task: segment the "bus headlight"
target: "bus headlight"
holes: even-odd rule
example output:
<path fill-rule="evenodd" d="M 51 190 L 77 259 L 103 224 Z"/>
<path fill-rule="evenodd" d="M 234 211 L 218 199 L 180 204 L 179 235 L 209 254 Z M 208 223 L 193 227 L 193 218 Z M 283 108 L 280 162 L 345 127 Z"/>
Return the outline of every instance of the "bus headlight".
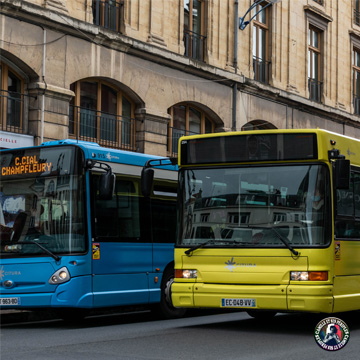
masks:
<path fill-rule="evenodd" d="M 58 270 L 50 277 L 49 282 L 51 284 L 58 284 L 66 282 L 70 280 L 70 276 L 69 272 L 66 267 L 62 267 L 62 268 Z"/>
<path fill-rule="evenodd" d="M 327 281 L 328 279 L 328 272 L 326 271 L 309 271 L 311 272 L 303 271 L 291 271 L 290 274 L 290 280 L 295 281 Z"/>
<path fill-rule="evenodd" d="M 192 279 L 196 279 L 197 277 L 197 270 L 191 269 L 193 270 L 187 269 L 182 270 L 180 269 L 175 269 L 175 278 Z"/>

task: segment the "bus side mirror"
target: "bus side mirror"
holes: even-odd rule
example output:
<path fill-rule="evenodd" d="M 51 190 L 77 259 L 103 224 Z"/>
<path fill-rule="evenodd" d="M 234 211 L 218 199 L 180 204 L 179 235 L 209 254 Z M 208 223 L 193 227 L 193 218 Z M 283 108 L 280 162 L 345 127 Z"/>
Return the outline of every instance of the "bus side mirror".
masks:
<path fill-rule="evenodd" d="M 152 186 L 153 182 L 154 174 L 154 170 L 151 168 L 143 168 L 141 175 L 141 190 L 144 197 L 150 197 L 151 193 Z"/>
<path fill-rule="evenodd" d="M 349 189 L 350 185 L 350 160 L 342 159 L 337 159 L 335 163 L 335 185 L 337 189 L 342 189 L 344 190 Z"/>
<path fill-rule="evenodd" d="M 116 177 L 115 174 L 110 171 L 105 172 L 107 173 L 102 173 L 100 177 L 99 190 L 99 198 L 102 200 L 111 200 L 113 196 L 115 187 L 115 181 Z"/>

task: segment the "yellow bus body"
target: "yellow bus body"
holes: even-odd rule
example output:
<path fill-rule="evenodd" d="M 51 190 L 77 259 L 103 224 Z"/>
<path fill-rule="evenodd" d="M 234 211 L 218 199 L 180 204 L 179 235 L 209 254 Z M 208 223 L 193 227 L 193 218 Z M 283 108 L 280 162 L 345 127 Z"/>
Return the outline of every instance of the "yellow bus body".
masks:
<path fill-rule="evenodd" d="M 197 278 L 193 279 L 176 278 L 172 286 L 172 299 L 174 307 L 195 308 L 222 308 L 224 299 L 230 299 L 226 307 L 231 308 L 232 299 L 240 299 L 233 307 L 248 310 L 272 310 L 283 312 L 299 311 L 329 313 L 348 311 L 360 309 L 360 239 L 334 239 L 334 200 L 332 197 L 332 222 L 330 246 L 323 248 L 306 248 L 299 250 L 300 256 L 294 256 L 288 249 L 244 248 L 200 248 L 188 255 L 184 254 L 187 248 L 175 247 L 175 270 L 197 269 Z M 332 182 L 332 170 L 327 151 L 337 148 L 350 161 L 352 167 L 360 166 L 360 141 L 323 130 L 308 130 L 278 130 L 215 134 L 182 137 L 179 142 L 179 147 L 184 140 L 208 137 L 270 133 L 312 133 L 317 135 L 318 158 L 309 162 L 325 163 L 329 167 Z M 290 281 L 290 271 L 328 271 L 328 281 Z M 202 165 L 181 165 L 181 153 L 179 150 L 179 169 L 199 167 Z M 209 167 L 218 168 L 220 164 L 213 164 Z M 236 268 L 231 268 L 231 264 L 236 264 Z M 332 186 L 331 193 L 335 194 Z"/>

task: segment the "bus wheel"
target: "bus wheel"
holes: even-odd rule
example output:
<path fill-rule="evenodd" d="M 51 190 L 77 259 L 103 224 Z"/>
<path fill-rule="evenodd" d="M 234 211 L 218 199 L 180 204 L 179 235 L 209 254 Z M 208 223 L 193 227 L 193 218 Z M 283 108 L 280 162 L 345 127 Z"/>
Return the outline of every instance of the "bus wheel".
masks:
<path fill-rule="evenodd" d="M 171 295 L 171 285 L 174 281 L 174 268 L 169 268 L 164 272 L 161 287 L 161 298 L 160 303 L 158 307 L 158 312 L 161 317 L 168 319 L 175 318 L 179 318 L 184 316 L 186 312 L 186 309 L 179 308 L 175 308 L 172 304 Z"/>
<path fill-rule="evenodd" d="M 260 310 L 248 310 L 247 312 L 249 316 L 259 320 L 268 320 L 272 318 L 276 315 L 277 312 L 276 311 Z"/>
<path fill-rule="evenodd" d="M 87 316 L 89 312 L 85 309 L 71 308 L 61 308 L 63 309 L 58 309 L 56 312 L 59 317 L 65 321 L 69 323 L 75 323 L 83 321 L 86 316 Z"/>

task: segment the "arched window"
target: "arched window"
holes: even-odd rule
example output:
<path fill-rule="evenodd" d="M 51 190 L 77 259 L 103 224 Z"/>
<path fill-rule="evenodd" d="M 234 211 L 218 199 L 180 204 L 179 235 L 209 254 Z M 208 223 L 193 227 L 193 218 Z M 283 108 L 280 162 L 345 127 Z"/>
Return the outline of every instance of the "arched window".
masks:
<path fill-rule="evenodd" d="M 272 124 L 271 123 L 264 120 L 254 120 L 245 124 L 241 129 L 241 131 L 263 130 L 272 129 L 277 129 L 277 127 Z"/>
<path fill-rule="evenodd" d="M 23 121 L 24 87 L 24 81 L 17 73 L 6 64 L 0 61 L 0 80 L 1 88 L 0 107 L 1 129 L 6 131 L 17 132 L 22 132 L 23 126 Z"/>
<path fill-rule="evenodd" d="M 74 82 L 70 87 L 75 93 L 75 98 L 73 98 L 70 105 L 69 126 L 69 135 L 78 139 L 97 142 L 105 146 L 130 150 L 135 150 L 135 130 L 134 105 L 122 92 L 110 85 L 101 81 L 91 80 Z"/>
<path fill-rule="evenodd" d="M 215 126 L 213 121 L 202 111 L 195 107 L 191 105 L 185 104 L 179 104 L 170 108 L 169 111 L 171 118 L 168 129 L 168 151 L 171 156 L 176 155 L 178 151 L 178 141 L 181 136 L 188 135 L 202 134 L 206 133 L 210 133 L 214 132 Z"/>

